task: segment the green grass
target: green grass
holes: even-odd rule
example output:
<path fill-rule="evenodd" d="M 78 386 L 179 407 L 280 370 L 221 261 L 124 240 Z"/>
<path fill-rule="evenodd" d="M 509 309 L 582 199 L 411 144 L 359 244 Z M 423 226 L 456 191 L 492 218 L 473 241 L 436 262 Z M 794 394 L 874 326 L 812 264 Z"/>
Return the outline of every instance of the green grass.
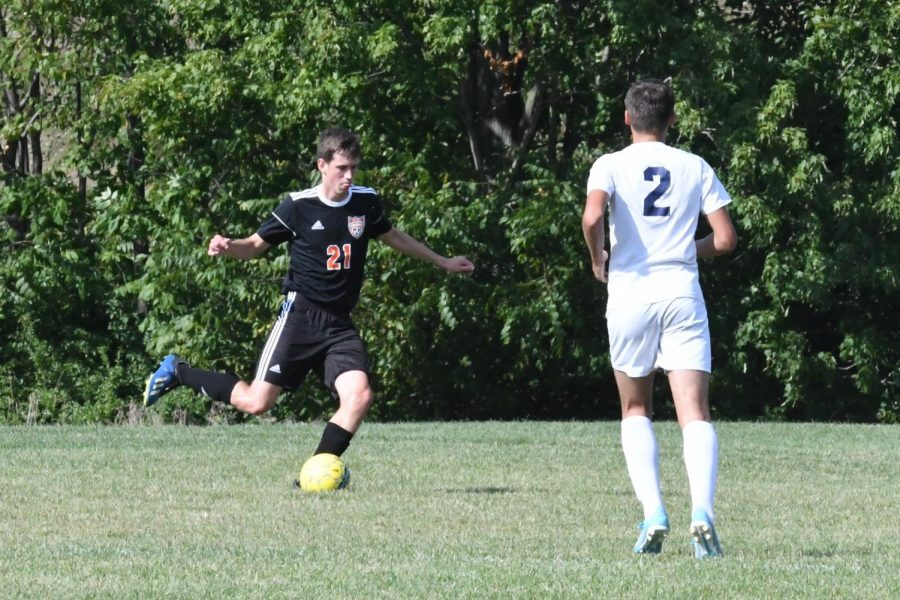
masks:
<path fill-rule="evenodd" d="M 310 496 L 290 488 L 300 463 L 317 443 L 322 424 L 230 427 L 0 427 L 0 598 L 867 598 L 900 598 L 898 512 L 900 427 L 881 426 L 717 423 L 721 449 L 717 525 L 727 557 L 717 561 L 693 560 L 687 534 L 689 510 L 679 431 L 674 423 L 658 423 L 664 490 L 674 530 L 660 557 L 634 557 L 631 552 L 641 514 L 625 473 L 616 423 L 515 423 L 365 424 L 345 457 L 353 475 L 348 491 Z"/>

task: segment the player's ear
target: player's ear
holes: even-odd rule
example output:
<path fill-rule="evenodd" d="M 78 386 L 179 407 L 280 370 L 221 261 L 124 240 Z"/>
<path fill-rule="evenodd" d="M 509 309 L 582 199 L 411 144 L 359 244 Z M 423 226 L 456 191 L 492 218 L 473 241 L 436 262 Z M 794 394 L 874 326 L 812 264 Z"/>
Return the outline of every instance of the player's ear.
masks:
<path fill-rule="evenodd" d="M 629 113 L 626 109 L 624 112 L 624 121 L 625 125 L 630 127 L 631 125 L 631 118 Z"/>
<path fill-rule="evenodd" d="M 320 172 L 324 173 L 324 170 L 327 165 L 327 161 L 326 161 L 322 158 L 317 158 L 316 163 L 317 167 Z"/>

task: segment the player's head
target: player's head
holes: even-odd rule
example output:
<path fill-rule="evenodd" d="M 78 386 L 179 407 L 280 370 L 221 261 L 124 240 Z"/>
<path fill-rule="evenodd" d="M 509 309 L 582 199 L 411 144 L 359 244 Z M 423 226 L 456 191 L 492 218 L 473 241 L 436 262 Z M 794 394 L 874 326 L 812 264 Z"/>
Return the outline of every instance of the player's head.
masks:
<path fill-rule="evenodd" d="M 318 141 L 316 158 L 327 162 L 331 162 L 335 154 L 341 153 L 346 158 L 351 159 L 358 162 L 361 156 L 361 148 L 359 138 L 356 134 L 346 129 L 338 127 L 332 127 L 322 131 Z"/>
<path fill-rule="evenodd" d="M 634 83 L 627 92 L 625 102 L 628 123 L 633 130 L 637 132 L 663 134 L 671 124 L 674 118 L 675 97 L 671 87 L 663 81 L 647 79 Z"/>

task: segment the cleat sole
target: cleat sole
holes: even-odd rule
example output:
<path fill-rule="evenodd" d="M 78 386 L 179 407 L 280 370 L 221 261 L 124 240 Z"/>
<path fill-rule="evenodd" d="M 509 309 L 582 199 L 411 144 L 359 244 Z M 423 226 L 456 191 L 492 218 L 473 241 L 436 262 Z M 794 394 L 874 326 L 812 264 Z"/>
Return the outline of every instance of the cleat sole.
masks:
<path fill-rule="evenodd" d="M 716 558 L 724 556 L 710 525 L 703 523 L 698 524 L 692 524 L 691 529 L 691 535 L 694 547 L 694 553 L 696 558 Z"/>
<path fill-rule="evenodd" d="M 634 552 L 638 554 L 659 554 L 661 551 L 663 542 L 667 539 L 669 533 L 668 529 L 658 528 L 649 530 L 642 546 L 638 548 L 636 548 Z"/>

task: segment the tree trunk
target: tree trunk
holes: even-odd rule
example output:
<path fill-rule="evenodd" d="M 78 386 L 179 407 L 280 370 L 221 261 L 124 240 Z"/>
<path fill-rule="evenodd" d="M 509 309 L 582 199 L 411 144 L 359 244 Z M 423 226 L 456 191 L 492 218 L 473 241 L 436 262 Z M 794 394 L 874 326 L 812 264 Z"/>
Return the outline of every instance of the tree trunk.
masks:
<path fill-rule="evenodd" d="M 41 139 L 41 128 L 37 126 L 34 130 L 26 132 L 31 148 L 31 174 L 36 175 L 42 174 L 43 170 L 43 161 Z M 36 73 L 33 78 L 29 93 L 30 103 L 32 112 L 39 110 L 38 108 L 40 97 L 41 88 L 40 83 L 40 74 Z"/>

